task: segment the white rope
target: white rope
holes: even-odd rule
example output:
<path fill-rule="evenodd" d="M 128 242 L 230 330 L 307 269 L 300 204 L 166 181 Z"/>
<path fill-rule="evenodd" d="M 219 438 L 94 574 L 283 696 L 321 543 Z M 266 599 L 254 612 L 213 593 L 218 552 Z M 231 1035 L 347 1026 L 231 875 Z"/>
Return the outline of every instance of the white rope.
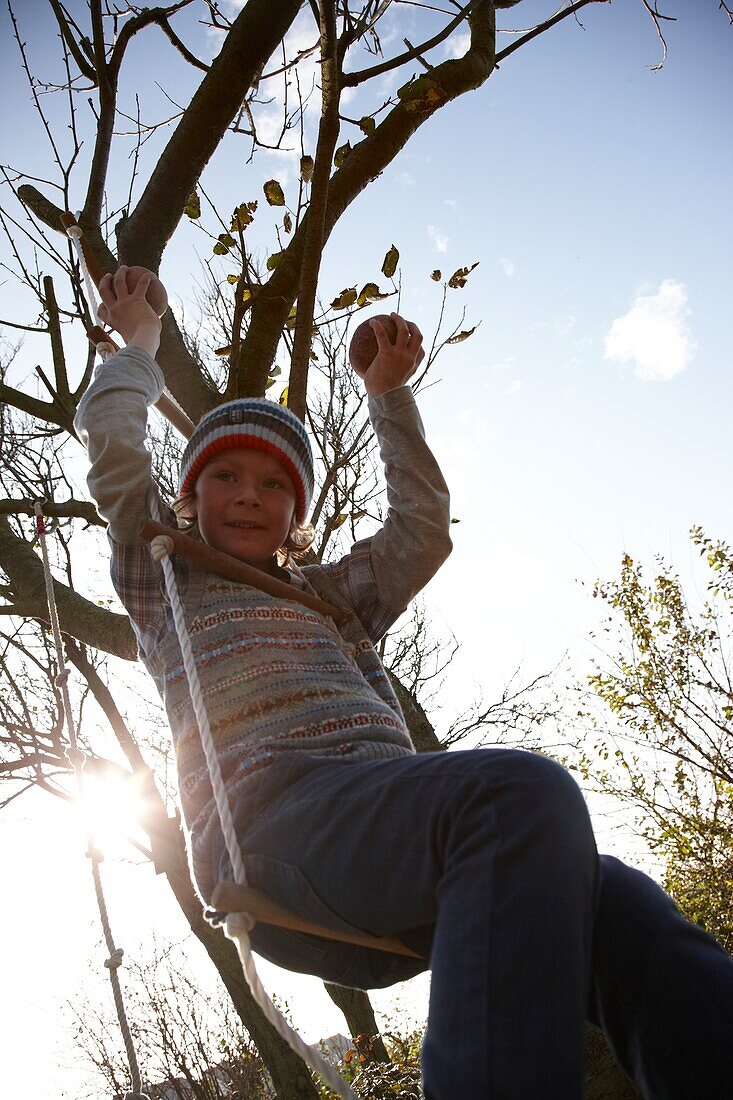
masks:
<path fill-rule="evenodd" d="M 84 280 L 88 300 L 94 320 L 99 323 L 103 323 L 99 315 L 99 300 L 96 288 L 89 271 L 81 242 L 83 233 L 79 225 L 72 225 L 67 227 L 67 233 L 76 252 L 79 265 Z M 103 361 L 116 352 L 114 345 L 108 342 L 101 342 L 95 346 L 100 357 Z"/>
<path fill-rule="evenodd" d="M 72 225 L 67 228 L 67 233 L 77 254 L 79 265 L 84 279 L 87 295 L 92 313 L 96 321 L 100 321 L 99 314 L 99 300 L 95 286 L 89 272 L 81 243 L 82 233 L 80 226 L 76 225 Z"/>
<path fill-rule="evenodd" d="M 122 991 L 117 971 L 122 961 L 123 949 L 115 946 L 108 914 L 99 867 L 104 856 L 95 848 L 91 831 L 87 824 L 87 854 L 90 860 L 94 885 L 105 941 L 109 955 L 104 965 L 108 969 L 120 1028 L 127 1055 L 133 1091 L 127 1094 L 127 1100 L 149 1100 L 141 1091 L 141 1077 L 132 1036 L 127 1019 Z M 69 745 L 65 754 L 75 773 L 80 800 L 83 801 L 85 754 L 78 744 L 77 733 L 68 690 L 69 669 L 63 664 L 63 647 L 46 538 L 46 527 L 43 519 L 42 502 L 36 501 L 34 507 L 37 532 L 41 549 L 46 594 L 59 670 L 54 682 L 62 693 L 62 705 L 68 733 Z"/>
<path fill-rule="evenodd" d="M 162 536 L 151 541 L 151 552 L 161 563 L 189 686 L 192 704 L 211 780 L 215 800 L 230 862 L 238 885 L 246 886 L 246 873 L 235 831 L 225 787 L 211 732 L 202 689 L 195 663 L 182 605 L 169 555 L 173 544 L 169 538 Z M 249 936 L 254 921 L 249 914 L 236 913 L 226 916 L 226 935 L 235 942 L 246 979 L 253 997 L 268 1021 L 277 1032 L 313 1071 L 317 1073 L 342 1100 L 358 1100 L 357 1094 L 349 1087 L 334 1067 L 314 1048 L 306 1044 L 271 1001 L 261 983 L 255 967 Z"/>

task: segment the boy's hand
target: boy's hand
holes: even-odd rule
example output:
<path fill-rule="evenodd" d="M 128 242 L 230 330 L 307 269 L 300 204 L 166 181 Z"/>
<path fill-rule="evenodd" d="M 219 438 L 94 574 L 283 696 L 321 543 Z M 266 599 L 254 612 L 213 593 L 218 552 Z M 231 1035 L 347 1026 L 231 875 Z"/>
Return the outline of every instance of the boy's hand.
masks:
<path fill-rule="evenodd" d="M 102 304 L 99 310 L 100 320 L 112 326 L 123 338 L 127 345 L 134 344 L 154 355 L 158 348 L 161 322 L 159 317 L 146 298 L 146 293 L 155 277 L 152 272 L 146 272 L 141 275 L 132 291 L 128 289 L 128 268 L 122 265 L 114 275 L 106 274 L 99 283 L 99 291 Z"/>
<path fill-rule="evenodd" d="M 378 348 L 377 354 L 363 375 L 366 391 L 371 396 L 377 396 L 390 390 L 403 386 L 415 373 L 425 355 L 422 345 L 422 336 L 416 324 L 408 321 L 397 314 L 392 312 L 391 317 L 395 323 L 397 331 L 394 343 L 390 342 L 389 336 L 381 323 L 375 320 L 369 322 L 376 339 Z"/>

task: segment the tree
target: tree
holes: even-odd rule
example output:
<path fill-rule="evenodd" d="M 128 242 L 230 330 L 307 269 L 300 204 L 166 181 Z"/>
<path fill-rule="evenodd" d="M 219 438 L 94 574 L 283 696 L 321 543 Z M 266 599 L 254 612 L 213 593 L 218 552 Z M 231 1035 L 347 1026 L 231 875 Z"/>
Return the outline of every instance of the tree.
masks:
<path fill-rule="evenodd" d="M 160 946 L 156 943 L 152 956 L 142 964 L 133 964 L 130 1006 L 136 1045 L 146 1070 L 146 1090 L 151 1097 L 208 1100 L 238 1097 L 242 1100 L 266 1100 L 272 1093 L 267 1084 L 263 1065 L 252 1044 L 236 1025 L 232 1006 L 214 993 L 204 992 L 188 972 L 184 953 L 177 945 Z M 74 1006 L 69 1006 L 76 1042 L 97 1071 L 110 1095 L 124 1097 L 127 1068 L 121 1054 L 109 1003 L 106 999 L 101 1005 L 87 1005 L 83 1013 Z M 98 1095 L 98 1081 L 88 1095 Z"/>
<path fill-rule="evenodd" d="M 136 1044 L 147 1073 L 145 1087 L 152 1100 L 264 1100 L 273 1095 L 263 1065 L 251 1043 L 237 1029 L 232 1010 L 216 993 L 204 992 L 188 972 L 185 947 L 156 944 L 150 960 L 133 966 L 133 995 L 129 1000 Z M 343 1056 L 343 1074 L 360 1096 L 380 1100 L 393 1097 L 416 1100 L 420 1097 L 420 1053 L 424 1028 L 405 1028 L 405 1021 L 386 1019 L 382 1025 L 383 1040 L 373 1016 Z M 87 1003 L 83 1014 L 74 1006 L 69 1007 L 76 1042 L 113 1096 L 123 1096 L 126 1070 L 107 998 L 100 1005 Z M 589 1027 L 587 1049 L 586 1100 L 637 1100 L 638 1091 L 619 1071 L 599 1030 Z M 319 1091 L 324 1100 L 335 1096 L 325 1085 Z M 98 1095 L 98 1086 L 91 1083 L 89 1096 Z M 383 1056 L 374 1050 L 377 1044 L 384 1048 Z M 342 994 L 355 995 L 355 990 L 341 990 Z"/>
<path fill-rule="evenodd" d="M 709 571 L 708 595 L 698 607 L 690 604 L 679 577 L 662 558 L 657 558 L 654 576 L 647 579 L 647 571 L 625 554 L 619 580 L 596 583 L 594 594 L 608 605 L 603 652 L 581 695 L 580 719 L 590 725 L 596 736 L 590 746 L 585 738 L 578 741 L 576 765 L 597 788 L 627 803 L 635 812 L 639 833 L 665 864 L 665 886 L 688 917 L 710 931 L 730 951 L 733 947 L 733 681 L 730 674 L 733 639 L 733 555 L 728 544 L 710 539 L 696 526 L 690 535 Z M 604 705 L 600 715 L 589 698 L 590 692 Z"/>
<path fill-rule="evenodd" d="M 159 776 L 149 767 L 150 743 L 133 734 L 105 679 L 105 657 L 135 660 L 135 646 L 128 622 L 109 602 L 106 590 L 92 593 L 79 579 L 84 563 L 82 546 L 101 526 L 89 502 L 78 498 L 68 472 L 77 452 L 72 430 L 73 413 L 92 372 L 91 354 L 78 378 L 65 351 L 76 329 L 93 321 L 74 254 L 58 235 L 60 213 L 81 204 L 79 221 L 103 271 L 124 262 L 157 269 L 170 241 L 194 224 L 223 267 L 210 266 L 216 289 L 215 321 L 196 333 L 167 313 L 159 358 L 170 391 L 193 420 L 224 396 L 261 394 L 277 378 L 273 366 L 280 340 L 292 355 L 288 399 L 295 410 L 316 417 L 319 388 L 309 369 L 319 262 L 330 233 L 358 196 L 438 110 L 485 83 L 498 62 L 596 0 L 577 0 L 496 52 L 495 12 L 518 6 L 518 0 L 471 0 L 450 16 L 425 8 L 422 40 L 384 58 L 379 31 L 390 5 L 384 2 L 301 4 L 300 0 L 249 0 L 230 21 L 214 0 L 198 4 L 185 0 L 163 7 L 120 7 L 93 0 L 88 7 L 48 0 L 59 38 L 62 75 L 33 73 L 22 21 L 8 8 L 20 58 L 49 146 L 47 167 L 41 173 L 5 165 L 2 216 L 9 266 L 26 293 L 27 315 L 2 322 L 8 330 L 24 334 L 47 365 L 29 379 L 8 345 L 1 378 L 4 501 L 0 509 L 0 547 L 6 632 L 3 650 L 6 802 L 34 784 L 67 798 L 65 758 L 53 658 L 47 645 L 45 597 L 31 519 L 34 499 L 46 498 L 45 511 L 57 520 L 55 586 L 68 655 L 86 685 L 78 703 L 83 715 L 95 703 L 106 717 L 114 750 L 86 743 L 92 769 L 126 768 L 146 790 L 149 853 L 168 880 L 195 933 L 206 946 L 283 1096 L 301 1072 L 254 1012 L 231 948 L 203 922 L 185 867 L 180 835 Z M 263 189 L 268 211 L 282 211 L 261 264 L 249 242 L 255 201 L 250 190 L 230 215 L 209 204 L 207 169 L 235 142 L 247 142 L 251 161 L 266 145 L 283 148 L 287 134 L 298 139 L 298 194 L 287 201 L 278 180 L 268 180 Z M 325 458 L 318 552 L 334 550 L 339 534 L 373 518 L 353 496 L 354 469 L 369 462 L 361 439 L 343 443 L 344 422 Z M 172 118 L 142 121 L 152 82 L 132 95 L 127 78 L 133 47 L 157 34 L 184 89 Z M 375 283 L 350 287 L 315 319 L 322 337 L 331 322 L 383 294 Z M 177 443 L 164 426 L 155 441 L 159 476 L 170 484 Z M 203 60 L 196 15 L 220 38 L 221 50 L 210 63 Z M 433 746 L 430 723 L 405 690 L 400 694 L 425 743 Z M 439 47 L 468 33 L 468 45 L 448 60 L 436 60 Z M 402 69 L 403 85 L 384 100 L 379 78 Z M 310 35 L 308 47 L 296 48 L 287 35 L 295 29 Z M 447 280 L 450 289 L 462 287 L 470 269 L 462 267 Z M 320 424 L 335 425 L 334 402 L 326 400 Z M 344 90 L 349 89 L 359 117 L 347 117 Z M 382 271 L 387 279 L 395 272 L 390 248 Z M 277 127 L 267 113 L 275 101 L 281 114 Z M 207 350 L 207 342 L 227 349 L 219 359 Z M 658 28 L 660 16 L 646 4 Z"/>

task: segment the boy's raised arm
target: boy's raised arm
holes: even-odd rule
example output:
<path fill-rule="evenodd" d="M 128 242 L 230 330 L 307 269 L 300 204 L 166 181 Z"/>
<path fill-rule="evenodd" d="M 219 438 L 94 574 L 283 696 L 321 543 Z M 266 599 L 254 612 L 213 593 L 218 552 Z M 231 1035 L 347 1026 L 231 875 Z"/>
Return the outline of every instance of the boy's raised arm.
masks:
<path fill-rule="evenodd" d="M 366 371 L 359 371 L 369 395 L 369 411 L 378 441 L 387 484 L 388 512 L 383 527 L 372 537 L 356 544 L 349 555 L 325 569 L 343 589 L 374 641 L 382 635 L 404 610 L 411 600 L 430 580 L 451 551 L 449 492 L 436 460 L 426 442 L 422 422 L 410 387 L 406 385 L 423 359 L 422 338 L 417 326 L 392 314 L 398 328 L 394 346 L 379 322 L 373 324 L 379 352 Z"/>
<path fill-rule="evenodd" d="M 160 319 L 144 298 L 150 280 L 143 275 L 132 292 L 128 291 L 125 267 L 112 276 L 107 275 L 100 284 L 100 294 L 108 320 L 126 341 L 128 346 L 97 367 L 92 383 L 80 402 L 75 421 L 75 427 L 80 439 L 87 449 L 91 466 L 88 478 L 89 490 L 109 528 L 109 534 L 118 544 L 131 545 L 139 542 L 138 531 L 141 523 L 150 516 L 150 497 L 154 490 L 151 475 L 151 456 L 145 445 L 148 406 L 157 401 L 164 387 L 163 374 L 153 358 L 159 343 Z"/>
<path fill-rule="evenodd" d="M 369 411 L 379 444 L 387 488 L 388 510 L 383 526 L 371 539 L 371 561 L 380 601 L 391 607 L 397 617 L 434 575 L 451 552 L 449 491 L 437 462 L 426 441 L 422 422 L 411 389 L 405 386 L 369 399 Z"/>

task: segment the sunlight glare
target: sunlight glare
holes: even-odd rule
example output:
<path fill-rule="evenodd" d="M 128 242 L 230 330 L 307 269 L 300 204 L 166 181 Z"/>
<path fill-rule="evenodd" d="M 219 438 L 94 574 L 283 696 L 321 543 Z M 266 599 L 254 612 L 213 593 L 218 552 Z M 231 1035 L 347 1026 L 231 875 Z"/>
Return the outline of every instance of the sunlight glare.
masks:
<path fill-rule="evenodd" d="M 84 795 L 78 805 L 81 825 L 91 833 L 95 845 L 106 855 L 120 854 L 126 848 L 129 854 L 129 837 L 142 838 L 140 824 L 144 806 L 144 801 L 138 785 L 130 778 L 112 774 L 97 776 L 89 774 L 84 777 Z"/>

